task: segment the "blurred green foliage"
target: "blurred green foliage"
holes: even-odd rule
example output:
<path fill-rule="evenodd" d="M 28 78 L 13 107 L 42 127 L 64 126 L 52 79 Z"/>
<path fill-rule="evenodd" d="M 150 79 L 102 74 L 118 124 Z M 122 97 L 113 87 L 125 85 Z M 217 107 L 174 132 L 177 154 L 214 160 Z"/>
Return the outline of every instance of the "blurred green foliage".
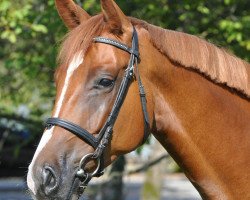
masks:
<path fill-rule="evenodd" d="M 53 79 L 53 75 L 56 65 L 56 56 L 59 44 L 61 40 L 67 31 L 60 19 L 55 8 L 53 0 L 44 1 L 26 0 L 11 1 L 7 0 L 0 0 L 0 116 L 6 114 L 15 116 L 22 115 L 20 111 L 20 106 L 25 106 L 29 112 L 25 117 L 29 119 L 41 121 L 48 116 L 51 111 L 55 94 Z M 250 57 L 250 1 L 236 0 L 212 0 L 208 1 L 200 0 L 187 0 L 183 1 L 177 0 L 116 0 L 119 5 L 127 15 L 142 19 L 159 26 L 170 29 L 187 32 L 207 39 L 218 45 L 223 46 L 242 58 L 249 61 Z M 83 2 L 75 1 L 79 4 L 92 15 L 100 12 L 100 3 L 93 0 L 87 0 Z"/>
<path fill-rule="evenodd" d="M 1 48 L 0 55 L 0 92 L 0 107 L 1 113 L 10 113 L 17 114 L 18 107 L 25 104 L 30 111 L 30 117 L 40 118 L 42 113 L 46 110 L 51 109 L 51 103 L 53 98 L 48 98 L 54 96 L 53 83 L 53 73 L 55 66 L 56 49 L 57 43 L 66 31 L 57 14 L 54 7 L 54 1 L 50 0 L 41 2 L 32 0 L 24 1 L 19 0 L 14 3 L 7 0 L 2 0 L 0 3 L 0 10 L 1 14 L 0 21 L 0 44 Z"/>

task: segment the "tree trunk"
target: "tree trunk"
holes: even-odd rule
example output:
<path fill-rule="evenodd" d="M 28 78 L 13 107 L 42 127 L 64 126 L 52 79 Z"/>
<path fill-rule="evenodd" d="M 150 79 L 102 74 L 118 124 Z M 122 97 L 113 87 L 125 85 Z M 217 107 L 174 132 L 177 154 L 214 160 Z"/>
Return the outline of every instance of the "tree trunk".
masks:
<path fill-rule="evenodd" d="M 161 198 L 161 192 L 163 181 L 164 171 L 165 167 L 166 169 L 165 162 L 161 161 L 156 165 L 153 166 L 147 170 L 145 176 L 145 180 L 141 193 L 141 200 L 160 200 Z M 153 142 L 151 153 L 149 157 L 149 159 L 153 159 L 156 157 L 158 157 L 164 154 L 166 154 L 166 152 L 163 148 L 158 142 L 159 141 L 154 140 Z"/>
<path fill-rule="evenodd" d="M 120 156 L 114 164 L 112 165 L 109 176 L 110 177 L 109 181 L 105 183 L 102 187 L 102 200 L 122 200 L 124 199 L 123 194 L 123 173 L 125 168 L 126 162 L 125 158 L 124 156 Z"/>

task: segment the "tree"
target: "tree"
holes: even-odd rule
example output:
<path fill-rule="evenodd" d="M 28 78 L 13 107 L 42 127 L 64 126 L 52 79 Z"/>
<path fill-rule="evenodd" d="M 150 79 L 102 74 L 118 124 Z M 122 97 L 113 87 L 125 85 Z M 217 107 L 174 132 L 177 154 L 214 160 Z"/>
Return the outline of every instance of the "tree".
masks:
<path fill-rule="evenodd" d="M 53 76 L 56 66 L 56 57 L 60 42 L 67 31 L 58 15 L 54 5 L 54 0 L 42 1 L 29 0 L 12 2 L 8 0 L 1 0 L 0 3 L 0 75 L 0 114 L 3 116 L 7 115 L 16 118 L 22 116 L 24 119 L 42 122 L 50 113 L 52 109 L 55 91 Z M 177 1 L 169 0 L 157 0 L 153 1 L 147 0 L 117 0 L 117 2 L 127 15 L 136 17 L 165 28 L 182 31 L 202 37 L 228 49 L 245 60 L 250 61 L 250 9 L 250 1 L 236 0 L 212 0 L 208 1 L 198 0 Z M 84 1 L 76 0 L 80 5 L 92 15 L 100 12 L 100 3 L 93 0 Z M 19 122 L 29 129 L 26 122 Z M 33 134 L 40 135 L 40 128 Z M 0 121 L 6 118 L 0 116 Z M 30 143 L 34 142 L 31 138 Z M 36 126 L 34 122 L 34 131 Z"/>
<path fill-rule="evenodd" d="M 0 10 L 1 14 L 0 23 L 0 44 L 2 48 L 0 55 L 0 78 L 1 94 L 0 106 L 1 112 L 14 113 L 20 105 L 26 105 L 30 110 L 30 116 L 41 119 L 45 116 L 49 115 L 55 94 L 53 79 L 53 73 L 56 66 L 56 57 L 58 49 L 58 45 L 67 31 L 60 19 L 54 6 L 54 0 L 42 2 L 32 0 L 24 1 L 19 1 L 14 4 L 7 0 L 0 1 Z M 197 0 L 180 1 L 164 0 L 148 1 L 150 0 L 118 0 L 117 2 L 128 16 L 129 15 L 140 18 L 162 27 L 194 34 L 207 39 L 219 45 L 229 49 L 242 58 L 250 60 L 249 54 L 250 48 L 250 11 L 245 9 L 250 7 L 250 2 L 241 0 L 213 0 L 209 1 Z M 100 11 L 100 4 L 93 0 L 85 1 L 83 3 L 79 0 L 77 2 L 81 4 L 89 13 L 94 14 Z"/>

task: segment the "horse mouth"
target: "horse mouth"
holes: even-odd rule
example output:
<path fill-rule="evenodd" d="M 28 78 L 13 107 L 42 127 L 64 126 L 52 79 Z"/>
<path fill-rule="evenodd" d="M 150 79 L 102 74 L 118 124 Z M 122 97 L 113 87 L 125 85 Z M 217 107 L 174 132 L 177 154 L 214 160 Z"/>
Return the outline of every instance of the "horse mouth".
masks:
<path fill-rule="evenodd" d="M 51 199 L 58 200 L 79 200 L 84 198 L 81 198 L 84 192 L 81 188 L 80 185 L 80 180 L 76 179 L 72 182 L 72 184 L 69 191 L 63 195 L 57 196 L 58 195 L 54 196 L 54 195 L 52 196 L 42 197 L 38 195 L 35 195 L 29 190 L 26 191 L 33 200 L 47 200 Z"/>

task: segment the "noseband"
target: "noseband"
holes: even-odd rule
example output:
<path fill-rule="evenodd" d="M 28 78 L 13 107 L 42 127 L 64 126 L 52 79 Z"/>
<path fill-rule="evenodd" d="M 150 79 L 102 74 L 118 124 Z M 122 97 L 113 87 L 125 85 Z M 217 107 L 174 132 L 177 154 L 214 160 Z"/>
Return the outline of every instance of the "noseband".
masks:
<path fill-rule="evenodd" d="M 124 101 L 129 86 L 133 79 L 134 75 L 136 75 L 137 81 L 139 86 L 139 90 L 142 108 L 144 119 L 144 137 L 142 143 L 147 139 L 149 132 L 149 121 L 146 104 L 146 96 L 143 85 L 140 78 L 138 67 L 139 53 L 138 36 L 134 27 L 133 29 L 132 44 L 131 48 L 126 45 L 119 42 L 115 40 L 102 37 L 97 37 L 92 40 L 96 43 L 102 43 L 114 46 L 129 53 L 130 55 L 130 59 L 120 86 L 115 102 L 109 115 L 104 125 L 99 133 L 97 137 L 95 137 L 90 133 L 88 131 L 73 123 L 59 118 L 49 118 L 46 122 L 46 128 L 48 129 L 54 126 L 58 126 L 65 129 L 70 132 L 74 134 L 84 141 L 90 145 L 95 149 L 94 153 L 86 154 L 81 160 L 75 177 L 79 178 L 82 183 L 80 187 L 82 193 L 91 179 L 94 177 L 98 177 L 103 175 L 104 165 L 104 161 L 103 154 L 105 149 L 111 140 L 114 125 L 119 113 L 121 107 Z M 85 165 L 91 160 L 97 162 L 97 167 L 95 171 L 91 173 L 85 171 Z"/>

